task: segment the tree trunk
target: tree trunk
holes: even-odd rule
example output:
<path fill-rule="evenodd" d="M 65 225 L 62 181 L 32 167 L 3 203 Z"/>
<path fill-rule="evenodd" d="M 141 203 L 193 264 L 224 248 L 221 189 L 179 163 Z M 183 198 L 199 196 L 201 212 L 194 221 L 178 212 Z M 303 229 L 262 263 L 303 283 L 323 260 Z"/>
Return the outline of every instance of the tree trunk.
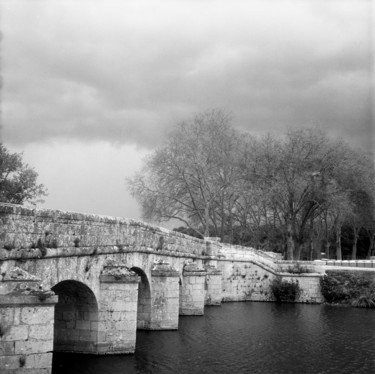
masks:
<path fill-rule="evenodd" d="M 352 249 L 352 254 L 351 256 L 352 260 L 356 260 L 357 258 L 357 245 L 359 233 L 359 228 L 353 227 L 353 236 L 354 234 Z"/>
<path fill-rule="evenodd" d="M 372 256 L 374 248 L 375 240 L 375 233 L 369 233 L 370 244 L 369 245 L 367 256 L 368 260 Z"/>
<path fill-rule="evenodd" d="M 330 256 L 330 242 L 327 240 L 325 244 L 325 250 L 326 258 L 328 258 L 329 260 Z"/>
<path fill-rule="evenodd" d="M 209 237 L 210 236 L 209 229 L 209 204 L 206 204 L 205 209 L 205 231 L 204 235 L 205 237 Z"/>
<path fill-rule="evenodd" d="M 338 260 L 342 260 L 342 256 L 341 241 L 341 225 L 337 224 L 335 229 L 336 233 L 336 259 Z"/>
<path fill-rule="evenodd" d="M 287 238 L 286 242 L 287 246 L 287 260 L 294 260 L 294 252 L 295 246 L 293 238 L 293 233 L 292 224 L 290 220 L 287 223 Z"/>
<path fill-rule="evenodd" d="M 314 256 L 314 245 L 313 230 L 314 226 L 313 223 L 313 219 L 310 219 L 310 227 L 309 244 L 309 257 L 310 261 L 312 261 Z"/>
<path fill-rule="evenodd" d="M 305 246 L 304 243 L 298 242 L 297 243 L 297 248 L 296 253 L 294 257 L 294 260 L 298 261 L 301 260 L 301 255 L 304 251 Z"/>
<path fill-rule="evenodd" d="M 309 247 L 309 257 L 310 261 L 313 261 L 314 257 L 314 240 L 313 242 L 312 238 L 310 238 Z"/>

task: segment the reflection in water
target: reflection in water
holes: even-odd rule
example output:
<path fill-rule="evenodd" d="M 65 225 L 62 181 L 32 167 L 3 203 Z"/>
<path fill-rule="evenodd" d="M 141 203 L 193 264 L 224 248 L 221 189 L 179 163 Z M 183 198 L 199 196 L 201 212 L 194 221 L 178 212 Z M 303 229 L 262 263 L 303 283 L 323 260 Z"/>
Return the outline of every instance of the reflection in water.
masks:
<path fill-rule="evenodd" d="M 136 355 L 102 356 L 63 354 L 54 355 L 53 374 L 119 374 L 132 373 L 141 374 L 174 373 L 188 374 L 213 373 L 325 373 L 375 373 L 375 312 L 371 310 L 312 305 L 261 303 L 226 303 L 219 307 L 206 307 L 205 316 L 199 317 L 180 316 L 179 331 L 138 331 L 137 337 Z"/>

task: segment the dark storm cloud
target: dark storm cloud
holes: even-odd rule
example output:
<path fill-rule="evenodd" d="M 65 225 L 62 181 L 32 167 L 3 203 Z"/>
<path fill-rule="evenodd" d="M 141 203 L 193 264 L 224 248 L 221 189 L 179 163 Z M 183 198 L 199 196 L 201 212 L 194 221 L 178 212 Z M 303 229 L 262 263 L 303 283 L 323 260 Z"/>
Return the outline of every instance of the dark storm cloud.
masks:
<path fill-rule="evenodd" d="M 3 51 L 3 118 L 4 136 L 8 142 L 19 144 L 57 139 L 105 140 L 151 147 L 160 142 L 166 130 L 175 123 L 190 116 L 195 112 L 212 107 L 219 107 L 234 113 L 234 125 L 252 132 L 284 131 L 286 126 L 320 125 L 333 135 L 339 135 L 366 149 L 371 149 L 372 120 L 370 47 L 371 23 L 368 17 L 370 1 L 301 1 L 234 2 L 224 1 L 184 2 L 180 1 L 155 3 L 150 1 L 130 2 L 65 2 L 51 1 L 4 3 Z"/>

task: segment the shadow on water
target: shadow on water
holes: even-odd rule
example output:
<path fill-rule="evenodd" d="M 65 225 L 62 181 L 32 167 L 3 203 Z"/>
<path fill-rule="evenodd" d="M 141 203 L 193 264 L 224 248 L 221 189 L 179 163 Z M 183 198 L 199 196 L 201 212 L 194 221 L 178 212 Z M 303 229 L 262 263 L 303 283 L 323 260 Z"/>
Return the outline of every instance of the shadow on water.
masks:
<path fill-rule="evenodd" d="M 375 312 L 371 310 L 343 308 L 320 305 L 279 304 L 269 303 L 228 303 L 218 307 L 209 307 L 205 309 L 205 316 L 201 317 L 180 316 L 179 331 L 138 331 L 135 355 L 101 356 L 66 354 L 54 354 L 53 374 L 117 374 L 134 373 L 138 374 L 177 373 L 185 374 L 218 373 L 323 373 L 375 373 Z"/>

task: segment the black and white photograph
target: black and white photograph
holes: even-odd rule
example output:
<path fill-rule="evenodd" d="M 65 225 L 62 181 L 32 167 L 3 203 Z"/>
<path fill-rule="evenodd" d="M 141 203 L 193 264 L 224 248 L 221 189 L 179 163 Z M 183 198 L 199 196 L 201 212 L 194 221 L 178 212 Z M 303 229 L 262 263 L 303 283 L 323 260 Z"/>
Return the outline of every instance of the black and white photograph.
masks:
<path fill-rule="evenodd" d="M 0 374 L 371 374 L 375 368 L 375 4 L 369 0 L 0 0 Z"/>

